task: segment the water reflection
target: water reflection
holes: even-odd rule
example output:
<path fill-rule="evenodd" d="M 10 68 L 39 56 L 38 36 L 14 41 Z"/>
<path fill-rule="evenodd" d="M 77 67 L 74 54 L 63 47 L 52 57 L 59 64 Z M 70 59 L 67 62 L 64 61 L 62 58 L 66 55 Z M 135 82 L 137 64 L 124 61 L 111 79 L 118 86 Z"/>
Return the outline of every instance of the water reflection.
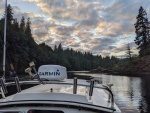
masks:
<path fill-rule="evenodd" d="M 102 81 L 105 85 L 108 83 L 113 83 L 112 91 L 113 91 L 116 103 L 119 106 L 123 113 L 150 113 L 150 76 L 135 77 L 121 76 L 112 75 L 98 74 L 92 74 L 85 72 L 74 72 L 69 74 L 69 76 L 73 77 L 76 76 L 79 78 L 84 79 L 82 78 L 88 79 L 92 76 L 93 77 L 102 77 Z"/>
<path fill-rule="evenodd" d="M 142 82 L 141 83 L 141 87 L 142 93 L 141 91 L 142 98 L 139 104 L 140 104 L 139 109 L 141 109 L 141 113 L 146 113 L 144 112 L 149 113 L 150 113 L 150 77 L 146 76 L 147 77 L 141 77 Z"/>

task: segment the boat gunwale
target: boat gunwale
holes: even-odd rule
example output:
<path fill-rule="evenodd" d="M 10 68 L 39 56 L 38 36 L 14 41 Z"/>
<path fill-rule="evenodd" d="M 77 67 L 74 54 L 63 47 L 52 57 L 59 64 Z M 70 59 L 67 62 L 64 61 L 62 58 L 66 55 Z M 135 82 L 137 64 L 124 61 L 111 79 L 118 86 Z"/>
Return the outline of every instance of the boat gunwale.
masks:
<path fill-rule="evenodd" d="M 70 101 L 66 101 L 62 100 L 64 101 L 56 100 L 19 100 L 15 101 L 10 101 L 4 102 L 0 102 L 0 108 L 3 107 L 5 107 L 15 105 L 15 107 L 18 105 L 23 105 L 28 104 L 28 105 L 30 104 L 39 105 L 43 104 L 42 105 L 44 104 L 49 105 L 55 105 L 64 106 L 62 105 L 69 106 L 73 106 L 86 108 L 90 109 L 99 110 L 106 110 L 104 111 L 109 112 L 116 111 L 116 109 L 112 108 L 110 108 L 102 106 L 94 105 L 85 103 Z"/>

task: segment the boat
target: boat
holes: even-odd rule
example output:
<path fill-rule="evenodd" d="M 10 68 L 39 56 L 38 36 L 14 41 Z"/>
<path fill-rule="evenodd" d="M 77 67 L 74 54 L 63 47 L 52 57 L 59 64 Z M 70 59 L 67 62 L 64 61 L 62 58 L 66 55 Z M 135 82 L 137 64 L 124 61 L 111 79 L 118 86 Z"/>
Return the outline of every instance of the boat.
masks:
<path fill-rule="evenodd" d="M 11 72 L 14 82 L 6 82 L 5 77 L 5 69 L 6 47 L 6 27 L 7 13 L 6 9 L 7 5 L 7 0 L 6 0 L 5 11 L 4 44 L 3 68 L 3 76 L 0 80 L 0 93 L 2 97 L 0 100 L 0 113 L 121 113 L 120 109 L 118 107 L 114 102 L 114 97 L 112 92 L 111 89 L 112 84 L 108 84 L 108 86 L 103 85 L 98 79 L 84 80 L 79 79 L 76 77 L 72 79 L 67 79 L 67 71 L 65 67 L 58 65 L 43 65 L 39 67 L 38 71 L 36 70 L 34 62 L 29 63 L 30 67 L 25 70 L 33 79 L 34 80 L 23 81 L 19 81 L 19 79 L 15 72 L 12 63 L 11 66 Z M 9 92 L 8 87 L 15 85 L 16 85 L 17 92 L 15 94 L 9 95 L 5 95 Z M 23 85 L 33 85 L 35 86 L 22 90 Z"/>
<path fill-rule="evenodd" d="M 67 71 L 65 67 L 58 65 L 43 65 L 39 67 L 38 71 L 36 71 L 34 62 L 30 62 L 30 67 L 25 70 L 28 74 L 34 78 L 33 80 L 25 81 L 19 81 L 18 77 L 16 76 L 14 80 L 16 81 L 14 82 L 10 82 L 6 83 L 1 81 L 1 91 L 2 97 L 0 100 L 0 113 L 80 113 L 121 113 L 121 111 L 118 107 L 114 102 L 114 97 L 112 92 L 110 88 L 113 84 L 107 84 L 110 86 L 106 86 L 100 83 L 102 82 L 97 79 L 85 80 L 77 79 L 79 78 L 75 77 L 72 79 L 67 79 Z M 17 91 L 15 94 L 8 96 L 5 95 L 6 90 L 7 92 L 7 87 L 12 85 L 16 85 Z M 21 86 L 23 85 L 27 85 L 30 84 L 35 85 L 35 86 L 25 89 L 26 90 L 21 90 Z"/>

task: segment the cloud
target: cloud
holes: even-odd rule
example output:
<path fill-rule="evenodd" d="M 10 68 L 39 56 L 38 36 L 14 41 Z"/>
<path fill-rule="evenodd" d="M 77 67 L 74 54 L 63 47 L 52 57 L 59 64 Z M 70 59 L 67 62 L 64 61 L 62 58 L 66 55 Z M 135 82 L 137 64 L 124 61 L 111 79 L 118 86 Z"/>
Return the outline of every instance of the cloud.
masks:
<path fill-rule="evenodd" d="M 113 0 L 109 1 L 105 0 L 21 0 L 22 1 L 32 5 L 32 4 L 36 5 L 40 12 L 36 13 L 32 13 L 27 11 L 21 7 L 19 8 L 17 3 L 13 2 L 14 17 L 20 20 L 23 15 L 26 18 L 30 17 L 32 22 L 31 26 L 34 39 L 37 43 L 45 42 L 52 47 L 56 44 L 62 43 L 63 47 L 67 49 L 67 47 L 82 51 L 89 51 L 94 54 L 111 55 L 116 55 L 120 56 L 125 54 L 127 42 L 131 44 L 131 48 L 136 52 L 136 46 L 133 41 L 134 41 L 134 24 L 136 21 L 136 17 L 138 13 L 139 8 L 141 4 L 146 11 L 150 13 L 150 1 L 145 1 L 141 0 L 137 1 L 125 0 L 124 1 L 120 0 Z M 150 18 L 149 13 L 148 13 L 148 17 Z"/>
<path fill-rule="evenodd" d="M 72 33 L 74 29 L 74 27 L 68 27 L 64 26 L 60 26 L 56 28 L 55 31 L 56 34 L 66 36 L 70 36 Z"/>
<path fill-rule="evenodd" d="M 69 19 L 79 21 L 92 18 L 98 17 L 98 13 L 95 9 L 94 11 L 94 4 L 91 4 L 87 2 L 83 2 L 75 0 L 69 1 L 71 0 L 48 0 L 50 1 L 44 0 L 37 0 L 39 1 L 33 0 L 27 0 L 31 2 L 36 2 L 38 7 L 42 10 L 41 11 L 47 15 L 53 16 L 51 17 L 57 19 L 58 19 L 62 18 L 60 19 Z"/>
<path fill-rule="evenodd" d="M 0 0 L 0 15 L 1 17 L 4 13 L 5 8 L 5 4 L 4 4 L 3 0 Z"/>
<path fill-rule="evenodd" d="M 48 26 L 51 31 L 52 36 L 54 40 L 52 41 L 55 43 L 60 42 L 68 46 L 68 47 L 72 47 L 77 49 L 81 48 L 84 50 L 92 51 L 94 53 L 100 53 L 107 54 L 111 52 L 107 52 L 112 50 L 115 52 L 123 50 L 122 46 L 116 47 L 118 46 L 114 46 L 118 39 L 122 39 L 120 37 L 124 37 L 125 33 L 127 39 L 129 34 L 130 35 L 134 33 L 134 24 L 137 13 L 136 14 L 134 13 L 138 11 L 139 5 L 138 2 L 132 2 L 128 0 L 126 1 L 114 0 L 110 3 L 101 1 L 91 1 L 93 2 L 86 0 L 72 0 L 74 1 L 66 0 L 54 0 L 50 1 L 42 0 L 34 1 L 36 0 L 28 0 L 31 2 L 36 2 L 41 11 L 46 15 L 50 16 L 52 20 L 56 21 L 54 26 Z M 73 23 L 72 26 L 67 27 L 57 23 L 61 23 L 61 21 L 66 21 L 68 20 L 74 21 L 74 25 Z M 136 7 L 137 8 L 133 7 L 133 4 L 138 4 Z M 131 10 L 127 10 L 129 9 L 129 6 Z M 41 34 L 45 35 L 46 33 L 45 34 L 41 33 Z M 64 40 L 66 41 L 62 41 L 62 39 Z M 66 37 L 68 38 L 63 38 Z"/>
<path fill-rule="evenodd" d="M 143 6 L 145 10 L 149 10 L 149 6 L 146 6 L 146 4 L 150 4 L 150 1 L 141 1 L 143 0 L 138 1 L 124 0 L 126 1 L 116 0 L 112 5 L 103 9 L 103 13 L 105 13 L 104 18 L 106 18 L 109 23 L 119 23 L 120 25 L 121 26 L 117 28 L 121 28 L 114 31 L 118 33 L 117 34 L 121 33 L 122 34 L 133 34 L 134 30 L 134 24 L 136 21 L 136 17 L 138 13 L 139 8 L 143 5 Z M 150 18 L 150 15 L 149 16 Z"/>
<path fill-rule="evenodd" d="M 90 48 L 94 51 L 101 51 L 110 49 L 110 45 L 112 48 L 112 45 L 114 45 L 116 41 L 116 40 L 112 38 L 108 38 L 104 37 L 99 39 L 94 39 L 92 43 L 91 41 L 92 45 L 92 48 Z"/>

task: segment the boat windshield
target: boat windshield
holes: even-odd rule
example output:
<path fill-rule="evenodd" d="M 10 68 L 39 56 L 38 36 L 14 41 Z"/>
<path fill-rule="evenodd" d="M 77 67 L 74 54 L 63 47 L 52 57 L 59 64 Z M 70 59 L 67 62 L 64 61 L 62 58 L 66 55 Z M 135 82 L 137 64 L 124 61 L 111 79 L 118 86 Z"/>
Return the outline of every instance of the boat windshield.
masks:
<path fill-rule="evenodd" d="M 65 113 L 63 111 L 53 110 L 29 110 L 28 113 Z"/>

